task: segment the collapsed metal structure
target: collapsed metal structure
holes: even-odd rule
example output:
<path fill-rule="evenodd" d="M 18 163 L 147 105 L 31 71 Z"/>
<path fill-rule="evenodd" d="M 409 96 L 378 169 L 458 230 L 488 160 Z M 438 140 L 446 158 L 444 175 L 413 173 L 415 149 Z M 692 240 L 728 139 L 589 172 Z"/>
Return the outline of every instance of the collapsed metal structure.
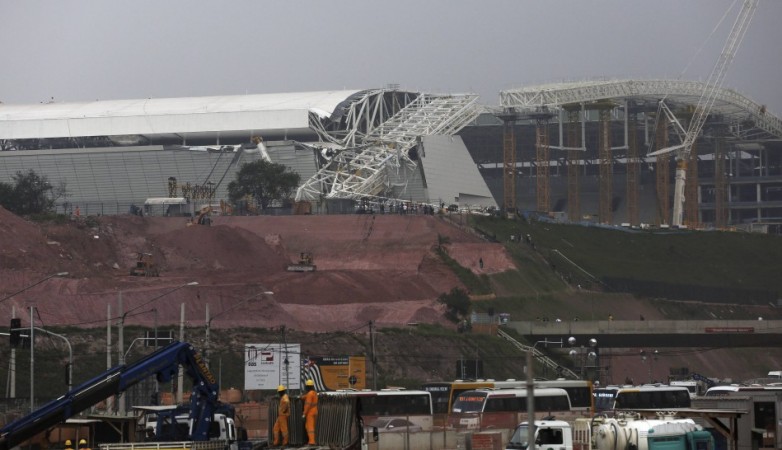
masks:
<path fill-rule="evenodd" d="M 331 117 L 324 117 L 310 111 L 310 125 L 326 145 L 320 153 L 327 161 L 316 174 L 304 182 L 297 190 L 295 201 L 314 201 L 322 199 L 360 199 L 370 197 L 394 198 L 393 187 L 389 176 L 394 173 L 403 175 L 418 169 L 420 161 L 418 146 L 422 137 L 429 135 L 451 135 L 456 133 L 482 113 L 482 107 L 477 104 L 478 95 L 441 95 L 399 91 L 395 89 L 380 89 L 363 92 L 343 103 Z"/>

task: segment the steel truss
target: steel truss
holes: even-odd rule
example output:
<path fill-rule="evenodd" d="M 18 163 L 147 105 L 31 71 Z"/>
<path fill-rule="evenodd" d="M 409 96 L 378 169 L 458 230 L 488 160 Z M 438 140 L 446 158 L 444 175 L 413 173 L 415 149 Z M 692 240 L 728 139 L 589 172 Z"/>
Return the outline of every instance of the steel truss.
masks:
<path fill-rule="evenodd" d="M 691 105 L 697 105 L 705 89 L 705 83 L 694 81 L 670 80 L 611 80 L 609 81 L 592 81 L 544 85 L 504 91 L 500 93 L 501 106 L 532 110 L 542 107 L 556 108 L 565 105 L 582 103 L 608 99 L 646 99 L 654 105 L 663 97 L 667 102 Z M 721 88 L 716 92 L 712 115 L 717 115 L 730 124 L 729 128 L 733 136 L 742 139 L 759 139 L 782 138 L 782 120 L 768 111 L 765 106 L 756 103 L 733 90 Z"/>
<path fill-rule="evenodd" d="M 453 135 L 479 116 L 483 109 L 477 104 L 478 95 L 437 95 L 381 89 L 367 92 L 348 101 L 336 115 L 329 119 L 323 119 L 314 113 L 310 113 L 310 124 L 323 141 L 333 144 L 337 147 L 336 154 L 314 175 L 300 186 L 296 194 L 296 201 L 313 201 L 321 198 L 338 199 L 356 199 L 375 196 L 389 197 L 390 192 L 389 171 L 400 173 L 410 173 L 418 167 L 419 156 L 416 150 L 422 136 L 430 135 Z"/>

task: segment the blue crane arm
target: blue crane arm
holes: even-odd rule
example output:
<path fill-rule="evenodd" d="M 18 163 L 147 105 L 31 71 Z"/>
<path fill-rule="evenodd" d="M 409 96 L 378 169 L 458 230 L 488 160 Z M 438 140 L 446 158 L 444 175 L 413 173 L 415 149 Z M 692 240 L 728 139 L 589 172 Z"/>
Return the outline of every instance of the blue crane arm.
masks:
<path fill-rule="evenodd" d="M 179 364 L 183 366 L 193 382 L 193 389 L 190 412 L 193 423 L 191 438 L 195 440 L 207 440 L 209 425 L 218 403 L 219 386 L 198 352 L 190 344 L 176 341 L 130 365 L 117 366 L 79 385 L 60 397 L 40 407 L 31 413 L 7 424 L 0 431 L 0 450 L 8 450 L 41 432 L 76 415 L 112 395 L 121 393 L 154 374 L 161 383 L 171 381 L 178 373 Z"/>

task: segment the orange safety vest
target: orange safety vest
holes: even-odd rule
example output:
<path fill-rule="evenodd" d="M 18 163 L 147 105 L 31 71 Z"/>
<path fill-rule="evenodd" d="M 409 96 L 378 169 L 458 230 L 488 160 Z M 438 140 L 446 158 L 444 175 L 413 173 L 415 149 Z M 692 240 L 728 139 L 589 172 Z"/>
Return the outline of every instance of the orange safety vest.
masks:
<path fill-rule="evenodd" d="M 289 398 L 287 394 L 286 394 L 281 397 L 280 402 L 278 408 L 278 416 L 290 417 L 290 402 Z"/>
<path fill-rule="evenodd" d="M 317 416 L 318 410 L 318 395 L 315 390 L 311 390 L 303 395 L 304 404 L 303 413 L 306 417 L 311 412 Z"/>

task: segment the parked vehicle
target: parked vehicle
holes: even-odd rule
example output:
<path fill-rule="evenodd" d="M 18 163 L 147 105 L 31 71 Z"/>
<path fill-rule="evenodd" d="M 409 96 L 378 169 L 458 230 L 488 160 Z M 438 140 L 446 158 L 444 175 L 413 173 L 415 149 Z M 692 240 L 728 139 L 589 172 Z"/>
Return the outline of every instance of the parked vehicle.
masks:
<path fill-rule="evenodd" d="M 423 427 L 403 418 L 389 417 L 381 417 L 383 418 L 378 418 L 367 423 L 367 426 L 371 428 L 376 427 L 379 433 L 390 432 L 421 432 Z"/>
<path fill-rule="evenodd" d="M 534 421 L 534 446 L 529 448 L 529 422 L 524 422 L 518 425 L 506 446 L 506 450 L 530 449 L 542 449 L 573 450 L 573 438 L 571 426 L 567 422 L 559 420 Z"/>

